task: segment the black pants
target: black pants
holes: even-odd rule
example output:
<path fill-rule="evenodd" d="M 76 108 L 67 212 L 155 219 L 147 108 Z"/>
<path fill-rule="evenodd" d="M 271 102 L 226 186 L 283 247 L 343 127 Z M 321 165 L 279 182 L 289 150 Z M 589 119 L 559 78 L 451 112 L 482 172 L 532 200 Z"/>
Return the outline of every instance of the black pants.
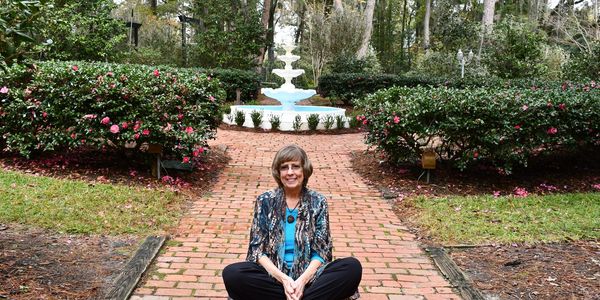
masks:
<path fill-rule="evenodd" d="M 236 300 L 253 300 L 251 299 L 263 300 L 278 299 L 276 300 L 286 299 L 285 292 L 282 284 L 273 279 L 261 265 L 251 262 L 239 262 L 227 266 L 223 271 L 222 275 L 228 293 L 230 297 Z M 362 267 L 359 261 L 352 257 L 347 258 L 338 259 L 327 265 L 323 272 L 310 286 L 306 286 L 304 290 L 302 300 L 309 300 L 314 299 L 323 300 L 329 299 L 333 300 L 344 299 L 353 295 L 357 289 L 362 277 Z"/>

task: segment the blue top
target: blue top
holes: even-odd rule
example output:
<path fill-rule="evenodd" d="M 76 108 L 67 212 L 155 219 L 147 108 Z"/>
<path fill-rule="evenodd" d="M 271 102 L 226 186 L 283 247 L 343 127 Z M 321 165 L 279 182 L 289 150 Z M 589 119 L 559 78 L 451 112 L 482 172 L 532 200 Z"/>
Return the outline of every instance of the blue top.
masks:
<path fill-rule="evenodd" d="M 285 234 L 284 239 L 284 260 L 289 268 L 291 268 L 295 257 L 294 253 L 295 243 L 295 235 L 296 220 L 298 216 L 298 210 L 296 209 L 290 210 L 286 208 L 285 222 L 285 226 L 284 230 Z M 312 251 L 311 256 L 311 260 L 318 260 L 322 263 L 324 263 L 324 259 L 319 256 L 316 252 Z M 288 224 L 287 219 L 290 215 L 294 217 L 294 221 Z"/>

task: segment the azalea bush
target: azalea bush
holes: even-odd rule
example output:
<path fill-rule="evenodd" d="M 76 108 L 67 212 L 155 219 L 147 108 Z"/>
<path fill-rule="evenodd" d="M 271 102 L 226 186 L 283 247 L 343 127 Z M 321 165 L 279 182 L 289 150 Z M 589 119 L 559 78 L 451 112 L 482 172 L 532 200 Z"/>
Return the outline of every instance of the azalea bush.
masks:
<path fill-rule="evenodd" d="M 191 70 L 162 67 L 156 68 L 147 66 L 78 62 L 45 62 L 29 66 L 13 65 L 0 78 L 0 130 L 6 151 L 15 151 L 27 156 L 43 151 L 54 151 L 77 148 L 83 146 L 94 147 L 137 148 L 146 144 L 162 145 L 164 153 L 189 162 L 205 150 L 207 140 L 214 137 L 219 123 L 219 106 L 226 95 L 219 82 L 208 75 Z"/>
<path fill-rule="evenodd" d="M 600 86 L 593 83 L 582 87 L 561 86 L 551 89 L 490 89 L 476 88 L 454 89 L 449 88 L 397 87 L 379 91 L 355 102 L 365 112 L 355 118 L 367 129 L 366 143 L 385 153 L 392 162 L 416 162 L 426 148 L 434 149 L 439 159 L 448 161 L 461 169 L 486 161 L 497 167 L 500 172 L 509 174 L 515 165 L 525 165 L 532 156 L 558 150 L 567 150 L 599 146 L 600 136 Z"/>

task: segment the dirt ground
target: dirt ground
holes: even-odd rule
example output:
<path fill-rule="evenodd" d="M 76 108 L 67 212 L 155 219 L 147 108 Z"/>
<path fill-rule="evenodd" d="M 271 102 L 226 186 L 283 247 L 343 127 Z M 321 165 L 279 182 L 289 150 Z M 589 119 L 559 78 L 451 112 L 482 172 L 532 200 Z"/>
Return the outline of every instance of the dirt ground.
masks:
<path fill-rule="evenodd" d="M 448 247 L 431 238 L 415 224 L 410 221 L 415 209 L 407 198 L 416 195 L 427 195 L 431 196 L 489 194 L 497 192 L 505 196 L 514 193 L 516 187 L 523 187 L 530 193 L 552 193 L 586 191 L 598 191 L 593 185 L 600 183 L 600 155 L 597 150 L 573 156 L 562 156 L 545 158 L 532 162 L 529 168 L 516 170 L 513 176 L 503 176 L 488 170 L 481 170 L 469 172 L 459 172 L 442 165 L 432 174 L 430 184 L 425 183 L 425 176 L 417 180 L 421 172 L 420 168 L 412 166 L 397 167 L 389 165 L 373 152 L 355 152 L 353 159 L 353 168 L 372 184 L 380 189 L 385 197 L 393 201 L 396 214 L 409 226 L 424 246 L 444 246 L 455 262 L 487 299 L 600 299 L 600 241 L 566 241 L 561 243 L 541 244 L 524 244 L 461 245 L 461 247 Z"/>
<path fill-rule="evenodd" d="M 132 256 L 145 236 L 132 236 L 72 235 L 16 224 L 0 224 L 0 299 L 100 299 L 112 287 L 112 283 Z M 93 183 L 114 183 L 145 187 L 166 186 L 179 193 L 183 193 L 190 198 L 200 196 L 208 190 L 221 169 L 225 166 L 229 158 L 219 149 L 213 149 L 202 161 L 196 172 L 170 171 L 167 175 L 174 179 L 168 182 L 155 180 L 150 171 L 150 158 L 135 159 L 129 155 L 118 155 L 104 151 L 80 151 L 66 154 L 46 155 L 27 160 L 14 155 L 3 154 L 0 158 L 0 168 L 7 170 L 19 170 L 30 174 L 84 180 Z"/>

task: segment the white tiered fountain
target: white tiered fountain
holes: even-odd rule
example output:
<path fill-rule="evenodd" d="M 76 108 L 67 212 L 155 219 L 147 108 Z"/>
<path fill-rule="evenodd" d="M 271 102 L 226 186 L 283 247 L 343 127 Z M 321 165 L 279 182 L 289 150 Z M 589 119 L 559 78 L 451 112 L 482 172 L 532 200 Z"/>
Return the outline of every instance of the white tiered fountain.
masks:
<path fill-rule="evenodd" d="M 261 93 L 280 102 L 282 105 L 237 105 L 231 106 L 231 115 L 225 115 L 223 119 L 226 124 L 235 124 L 234 117 L 239 110 L 245 113 L 245 118 L 244 127 L 253 127 L 253 123 L 251 117 L 251 112 L 256 111 L 261 112 L 263 116 L 262 121 L 261 128 L 270 130 L 271 126 L 270 120 L 272 116 L 276 116 L 280 118 L 280 125 L 279 130 L 286 131 L 294 130 L 293 125 L 297 116 L 300 116 L 302 124 L 300 130 L 308 130 L 307 119 L 310 114 L 318 114 L 321 120 L 317 129 L 324 129 L 323 123 L 323 119 L 330 115 L 334 119 L 340 115 L 346 122 L 345 113 L 345 109 L 332 107 L 296 105 L 296 102 L 309 98 L 317 93 L 313 90 L 297 89 L 291 81 L 305 72 L 301 69 L 293 69 L 291 64 L 301 57 L 291 53 L 297 47 L 292 44 L 287 44 L 282 47 L 286 50 L 286 54 L 276 58 L 286 63 L 284 69 L 274 69 L 272 72 L 278 76 L 284 78 L 285 82 L 280 87 L 275 89 L 269 88 L 262 88 Z"/>

